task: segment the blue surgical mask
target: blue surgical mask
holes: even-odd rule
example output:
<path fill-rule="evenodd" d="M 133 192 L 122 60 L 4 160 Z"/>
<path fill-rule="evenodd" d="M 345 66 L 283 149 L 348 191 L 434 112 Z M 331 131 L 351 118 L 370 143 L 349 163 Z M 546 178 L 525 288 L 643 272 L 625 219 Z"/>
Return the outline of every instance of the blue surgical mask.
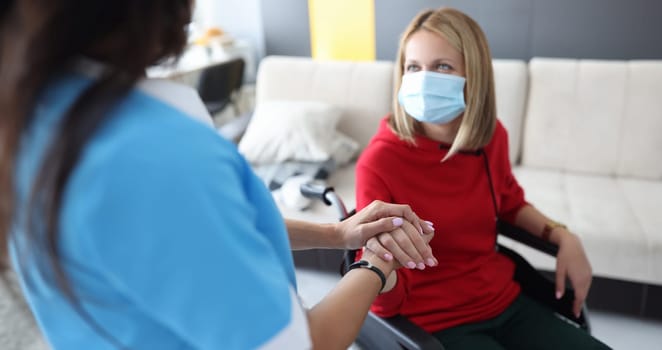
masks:
<path fill-rule="evenodd" d="M 398 99 L 400 104 L 409 115 L 421 122 L 440 124 L 445 124 L 450 122 L 456 118 L 465 110 L 464 93 L 465 78 L 453 75 L 424 71 L 418 72 L 404 74 L 402 78 L 402 83 L 398 95 Z"/>

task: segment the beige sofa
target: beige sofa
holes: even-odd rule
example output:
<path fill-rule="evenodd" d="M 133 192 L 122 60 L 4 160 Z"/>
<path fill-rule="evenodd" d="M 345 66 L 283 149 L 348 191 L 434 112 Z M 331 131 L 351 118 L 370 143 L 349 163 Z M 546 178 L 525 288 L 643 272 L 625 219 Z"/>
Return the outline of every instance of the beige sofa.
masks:
<path fill-rule="evenodd" d="M 582 238 L 596 276 L 654 286 L 662 286 L 662 145 L 662 61 L 609 61 L 535 58 L 528 62 L 517 60 L 494 60 L 498 115 L 509 132 L 513 168 L 531 203 L 553 218 L 566 224 Z M 376 129 L 378 122 L 391 108 L 393 62 L 332 62 L 290 57 L 267 57 L 261 63 L 258 73 L 256 92 L 256 106 L 274 100 L 323 101 L 339 107 L 344 111 L 338 129 L 365 146 Z M 351 165 L 336 171 L 327 181 L 345 200 L 348 207 L 354 206 L 354 169 Z M 300 211 L 281 206 L 284 216 L 322 222 L 336 220 L 335 210 L 317 202 L 309 210 Z M 538 268 L 554 270 L 554 260 L 508 241 Z"/>

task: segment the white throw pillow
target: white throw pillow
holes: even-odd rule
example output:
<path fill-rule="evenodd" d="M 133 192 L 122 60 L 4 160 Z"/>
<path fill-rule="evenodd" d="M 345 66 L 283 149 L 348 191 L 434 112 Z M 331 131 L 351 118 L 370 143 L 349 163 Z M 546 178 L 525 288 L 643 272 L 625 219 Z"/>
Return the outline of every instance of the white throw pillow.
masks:
<path fill-rule="evenodd" d="M 342 113 L 340 108 L 326 103 L 314 101 L 294 101 L 280 100 L 261 103 L 257 106 L 245 133 L 239 143 L 239 150 L 251 163 L 260 164 L 282 162 L 287 160 L 306 161 L 324 161 L 330 158 L 334 159 L 339 166 L 354 158 L 358 149 L 358 143 L 337 131 L 336 127 Z"/>

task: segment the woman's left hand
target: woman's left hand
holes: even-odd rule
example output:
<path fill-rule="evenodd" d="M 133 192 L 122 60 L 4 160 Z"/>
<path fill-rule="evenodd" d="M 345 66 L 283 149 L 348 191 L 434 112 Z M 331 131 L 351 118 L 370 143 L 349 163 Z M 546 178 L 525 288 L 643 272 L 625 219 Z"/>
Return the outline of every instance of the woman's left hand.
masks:
<path fill-rule="evenodd" d="M 559 250 L 556 262 L 556 295 L 557 299 L 561 298 L 565 290 L 565 282 L 568 277 L 574 289 L 575 298 L 573 305 L 573 311 L 577 318 L 580 314 L 582 306 L 588 294 L 592 278 L 592 269 L 585 253 L 579 237 L 563 228 L 558 227 L 554 230 L 558 230 L 559 242 Z"/>

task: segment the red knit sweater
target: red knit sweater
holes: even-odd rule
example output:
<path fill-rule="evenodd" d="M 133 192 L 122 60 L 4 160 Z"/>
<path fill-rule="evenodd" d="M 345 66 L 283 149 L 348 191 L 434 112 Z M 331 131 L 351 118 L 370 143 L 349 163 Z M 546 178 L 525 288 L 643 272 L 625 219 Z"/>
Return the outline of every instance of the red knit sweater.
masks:
<path fill-rule="evenodd" d="M 444 162 L 440 162 L 448 151 L 449 146 L 422 136 L 416 137 L 416 147 L 398 139 L 383 118 L 377 133 L 359 159 L 356 170 L 356 194 L 357 210 L 377 199 L 392 203 L 409 204 L 419 217 L 433 222 L 436 233 L 430 244 L 440 265 L 420 270 L 398 269 L 398 282 L 394 289 L 377 297 L 371 310 L 380 316 L 404 315 L 430 333 L 461 324 L 489 319 L 496 316 L 506 309 L 519 293 L 519 286 L 513 280 L 514 264 L 509 260 L 495 251 L 496 230 L 494 209 L 484 157 L 479 153 L 460 152 Z M 490 143 L 484 148 L 489 164 L 496 198 L 499 217 L 512 223 L 518 211 L 526 204 L 523 191 L 512 174 L 509 160 L 506 131 L 499 121 Z"/>

